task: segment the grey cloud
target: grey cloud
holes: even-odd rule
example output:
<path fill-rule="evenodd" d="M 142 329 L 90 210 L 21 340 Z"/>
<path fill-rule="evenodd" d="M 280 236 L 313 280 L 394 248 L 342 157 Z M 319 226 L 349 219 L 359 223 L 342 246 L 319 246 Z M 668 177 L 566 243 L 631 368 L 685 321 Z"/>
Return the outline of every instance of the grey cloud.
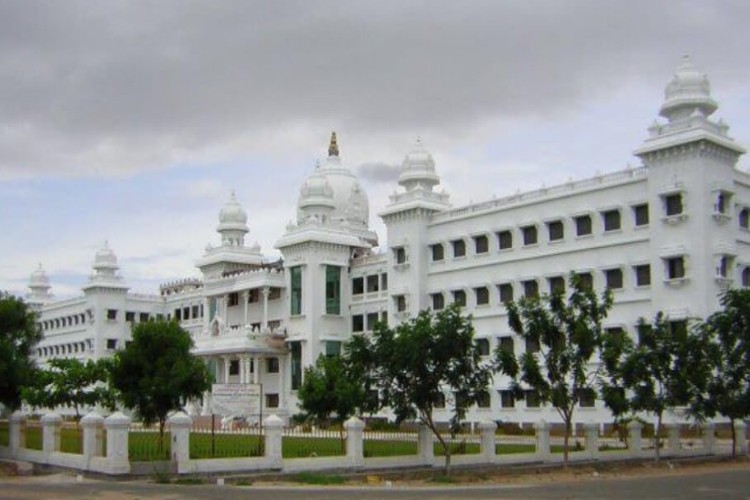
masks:
<path fill-rule="evenodd" d="M 367 163 L 359 165 L 356 169 L 356 172 L 360 179 L 364 180 L 369 184 L 388 184 L 395 187 L 399 176 L 401 172 L 401 166 L 377 162 L 374 163 Z"/>

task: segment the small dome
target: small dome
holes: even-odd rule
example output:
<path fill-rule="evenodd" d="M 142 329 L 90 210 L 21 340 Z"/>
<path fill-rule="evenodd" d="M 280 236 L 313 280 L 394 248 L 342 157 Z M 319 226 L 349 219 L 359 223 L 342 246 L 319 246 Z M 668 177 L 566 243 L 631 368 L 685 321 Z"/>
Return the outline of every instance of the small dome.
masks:
<path fill-rule="evenodd" d="M 665 101 L 660 110 L 661 115 L 671 120 L 689 116 L 697 110 L 705 116 L 708 116 L 716 110 L 718 105 L 710 96 L 710 83 L 707 76 L 696 69 L 691 60 L 690 56 L 685 55 L 671 80 L 665 89 Z"/>
<path fill-rule="evenodd" d="M 94 262 L 93 269 L 118 269 L 117 259 L 116 256 L 108 244 L 108 241 L 105 240 L 104 244 L 101 249 L 97 251 Z"/>
<path fill-rule="evenodd" d="M 319 212 L 330 213 L 335 207 L 333 195 L 333 191 L 325 176 L 320 172 L 320 168 L 317 164 L 315 171 L 302 185 L 298 201 L 298 220 L 302 221 L 309 215 Z"/>
<path fill-rule="evenodd" d="M 235 192 L 232 191 L 229 199 L 222 209 L 220 210 L 219 217 L 220 224 L 235 224 L 246 225 L 248 217 L 247 214 L 236 199 Z"/>
<path fill-rule="evenodd" d="M 49 288 L 49 280 L 43 268 L 41 262 L 35 271 L 31 274 L 30 279 L 30 288 L 41 288 L 45 287 Z"/>
<path fill-rule="evenodd" d="M 426 187 L 430 189 L 439 183 L 439 177 L 435 171 L 435 163 L 433 157 L 425 147 L 419 138 L 405 158 L 402 164 L 402 172 L 399 178 L 399 184 L 408 190 L 412 190 L 418 186 Z"/>

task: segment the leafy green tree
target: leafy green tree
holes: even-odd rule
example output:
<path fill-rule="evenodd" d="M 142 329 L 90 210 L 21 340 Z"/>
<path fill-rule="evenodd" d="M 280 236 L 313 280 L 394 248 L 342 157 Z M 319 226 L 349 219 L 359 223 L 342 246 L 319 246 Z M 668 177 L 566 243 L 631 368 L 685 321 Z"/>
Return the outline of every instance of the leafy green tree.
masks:
<path fill-rule="evenodd" d="M 612 305 L 611 293 L 605 291 L 600 298 L 575 273 L 569 279 L 570 291 L 567 301 L 564 293 L 560 291 L 537 298 L 524 298 L 517 302 L 508 303 L 508 321 L 511 329 L 529 344 L 539 346 L 538 351 L 529 350 L 516 358 L 513 354 L 501 348 L 496 351 L 497 368 L 511 378 L 511 389 L 520 399 L 524 385 L 537 393 L 541 402 L 551 404 L 560 415 L 565 425 L 564 448 L 564 460 L 567 465 L 569 450 L 569 438 L 575 409 L 584 391 L 594 391 L 598 379 L 600 364 L 595 362 L 594 357 L 600 350 L 603 334 L 602 323 Z"/>
<path fill-rule="evenodd" d="M 628 434 L 626 425 L 631 419 L 631 407 L 624 381 L 623 367 L 625 358 L 634 350 L 634 344 L 630 336 L 622 332 L 616 334 L 603 335 L 601 344 L 600 359 L 601 365 L 598 379 L 600 396 L 606 406 L 613 415 L 614 423 L 619 432 L 620 439 L 627 444 Z"/>
<path fill-rule="evenodd" d="M 691 410 L 698 415 L 709 417 L 721 414 L 730 420 L 732 431 L 732 454 L 736 453 L 735 421 L 750 417 L 750 289 L 730 289 L 721 296 L 722 310 L 713 314 L 702 324 L 700 329 L 707 347 L 707 353 L 710 363 L 701 365 L 707 369 L 705 386 L 692 386 L 691 403 Z"/>
<path fill-rule="evenodd" d="M 108 384 L 110 360 L 106 359 L 81 361 L 73 358 L 54 358 L 49 361 L 47 368 L 38 370 L 32 384 L 24 388 L 22 392 L 24 401 L 35 407 L 46 408 L 54 408 L 60 406 L 72 406 L 75 410 L 77 422 L 81 417 L 80 411 L 82 408 L 100 405 L 109 408 L 114 408 L 114 396 Z"/>
<path fill-rule="evenodd" d="M 170 412 L 183 408 L 188 400 L 202 398 L 204 392 L 210 389 L 212 379 L 204 362 L 191 353 L 193 342 L 188 332 L 183 329 L 174 321 L 155 321 L 136 324 L 132 332 L 132 342 L 126 345 L 125 349 L 117 352 L 114 357 L 111 370 L 111 384 L 118 392 L 118 398 L 126 408 L 133 409 L 147 426 L 158 421 L 160 434 L 159 445 L 161 450 L 165 423 Z"/>
<path fill-rule="evenodd" d="M 0 403 L 12 410 L 19 408 L 21 403 L 21 388 L 31 382 L 34 372 L 34 363 L 31 357 L 34 346 L 42 339 L 42 333 L 37 323 L 36 315 L 23 300 L 4 292 L 0 292 Z"/>
<path fill-rule="evenodd" d="M 450 475 L 451 451 L 450 442 L 442 435 L 434 416 L 434 410 L 446 406 L 450 408 L 452 437 L 459 429 L 468 408 L 484 396 L 492 376 L 492 368 L 481 360 L 481 351 L 474 341 L 474 329 L 470 317 L 463 316 L 458 305 L 454 304 L 434 315 L 427 311 L 420 312 L 417 317 L 391 328 L 382 323 L 377 325 L 372 336 L 355 336 L 346 347 L 353 369 L 362 375 L 365 385 L 379 391 L 379 407 L 388 407 L 395 413 L 397 423 L 415 419 L 430 428 L 445 452 L 445 473 Z"/>
<path fill-rule="evenodd" d="M 340 426 L 363 406 L 365 392 L 363 384 L 348 369 L 343 356 L 320 356 L 314 366 L 306 368 L 303 383 L 298 391 L 299 405 L 307 420 L 311 421 L 318 425 L 326 425 L 336 424 Z M 342 449 L 346 446 L 343 437 L 343 427 L 340 427 L 341 435 Z"/>

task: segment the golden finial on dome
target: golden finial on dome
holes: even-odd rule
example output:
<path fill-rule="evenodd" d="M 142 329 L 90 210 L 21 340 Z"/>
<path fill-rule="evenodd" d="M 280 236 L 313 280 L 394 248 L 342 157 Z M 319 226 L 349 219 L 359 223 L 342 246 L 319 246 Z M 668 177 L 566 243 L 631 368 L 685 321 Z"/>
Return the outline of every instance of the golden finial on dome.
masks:
<path fill-rule="evenodd" d="M 339 151 L 337 143 L 336 132 L 332 132 L 329 146 L 328 151 L 328 155 L 330 156 L 334 156 L 338 157 L 339 155 Z"/>

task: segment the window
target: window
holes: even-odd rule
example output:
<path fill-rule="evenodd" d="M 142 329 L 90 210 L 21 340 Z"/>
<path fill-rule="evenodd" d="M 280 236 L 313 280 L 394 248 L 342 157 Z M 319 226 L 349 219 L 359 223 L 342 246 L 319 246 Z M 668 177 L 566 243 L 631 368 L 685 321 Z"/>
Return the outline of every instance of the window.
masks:
<path fill-rule="evenodd" d="M 234 376 L 239 375 L 240 371 L 240 365 L 239 360 L 234 359 L 236 360 L 231 360 L 229 364 L 229 374 L 230 376 Z"/>
<path fill-rule="evenodd" d="M 730 270 L 732 269 L 733 257 L 724 255 L 720 257 L 718 265 L 716 271 L 716 276 L 720 278 L 730 278 Z"/>
<path fill-rule="evenodd" d="M 302 379 L 302 360 L 301 351 L 302 343 L 299 341 L 289 342 L 290 354 L 291 384 L 291 390 L 297 390 L 301 387 Z"/>
<path fill-rule="evenodd" d="M 504 336 L 499 338 L 499 346 L 501 351 L 507 352 L 514 355 L 514 341 L 513 337 L 509 336 Z"/>
<path fill-rule="evenodd" d="M 445 396 L 443 393 L 439 393 L 434 404 L 434 407 L 442 409 L 446 407 L 446 401 Z"/>
<path fill-rule="evenodd" d="M 476 300 L 476 305 L 484 305 L 489 304 L 489 289 L 486 287 L 478 287 L 474 289 Z"/>
<path fill-rule="evenodd" d="M 593 275 L 588 272 L 578 274 L 581 286 L 585 290 L 593 290 Z"/>
<path fill-rule="evenodd" d="M 529 390 L 525 392 L 525 399 L 527 408 L 539 408 L 541 405 L 540 397 L 537 391 Z"/>
<path fill-rule="evenodd" d="M 368 331 L 373 331 L 378 321 L 378 314 L 379 313 L 376 312 L 372 313 L 368 313 L 366 317 L 366 326 Z"/>
<path fill-rule="evenodd" d="M 115 350 L 117 347 L 117 339 L 107 339 L 106 342 L 106 348 L 109 350 Z"/>
<path fill-rule="evenodd" d="M 459 306 L 464 307 L 466 306 L 466 294 L 464 290 L 456 290 L 452 291 L 453 298 L 453 302 L 458 303 Z"/>
<path fill-rule="evenodd" d="M 498 289 L 500 297 L 500 302 L 504 304 L 510 302 L 514 301 L 514 296 L 513 287 L 512 283 L 506 283 L 498 285 Z"/>
<path fill-rule="evenodd" d="M 388 315 L 387 311 L 382 311 L 381 314 L 381 322 L 385 325 L 383 326 L 388 326 Z"/>
<path fill-rule="evenodd" d="M 537 244 L 538 240 L 537 229 L 535 225 L 526 226 L 521 228 L 524 246 L 525 244 L 527 246 Z"/>
<path fill-rule="evenodd" d="M 394 247 L 393 250 L 394 259 L 397 265 L 398 264 L 402 264 L 406 262 L 406 255 L 405 248 L 403 247 Z"/>
<path fill-rule="evenodd" d="M 490 344 L 489 339 L 485 338 L 475 339 L 475 344 L 479 352 L 480 356 L 490 356 Z"/>
<path fill-rule="evenodd" d="M 325 341 L 325 356 L 330 358 L 331 357 L 336 357 L 341 355 L 341 348 L 342 342 L 338 341 Z M 376 317 L 377 319 L 377 314 Z"/>
<path fill-rule="evenodd" d="M 741 275 L 741 283 L 743 287 L 749 287 L 750 285 L 750 267 L 747 266 L 743 268 Z"/>
<path fill-rule="evenodd" d="M 185 320 L 191 319 L 190 318 L 190 308 L 188 307 L 184 307 L 183 310 L 183 315 L 182 319 Z"/>
<path fill-rule="evenodd" d="M 675 337 L 681 338 L 685 338 L 687 334 L 687 320 L 675 320 L 669 322 L 669 326 L 670 330 Z"/>
<path fill-rule="evenodd" d="M 582 215 L 574 218 L 576 227 L 576 235 L 579 236 L 592 235 L 592 221 L 591 216 L 587 215 Z"/>
<path fill-rule="evenodd" d="M 621 229 L 621 223 L 620 214 L 619 210 L 615 209 L 613 210 L 609 210 L 602 212 L 603 222 L 605 231 L 613 231 Z"/>
<path fill-rule="evenodd" d="M 511 249 L 513 240 L 512 233 L 510 230 L 505 230 L 497 233 L 498 245 L 500 250 Z"/>
<path fill-rule="evenodd" d="M 486 235 L 481 235 L 473 237 L 475 249 L 475 254 L 483 254 L 488 252 L 488 239 Z"/>
<path fill-rule="evenodd" d="M 290 267 L 290 287 L 291 309 L 291 315 L 300 315 L 302 312 L 302 268 L 299 266 Z"/>
<path fill-rule="evenodd" d="M 623 274 L 621 269 L 617 268 L 618 269 L 613 269 L 605 270 L 606 287 L 611 290 L 614 289 L 621 289 L 623 286 Z"/>
<path fill-rule="evenodd" d="M 436 311 L 441 310 L 443 309 L 445 305 L 444 301 L 444 297 L 442 293 L 434 293 L 432 294 L 431 295 L 432 305 L 432 309 Z"/>
<path fill-rule="evenodd" d="M 498 391 L 500 398 L 500 402 L 501 408 L 515 408 L 515 398 L 512 390 L 501 390 Z"/>
<path fill-rule="evenodd" d="M 352 279 L 352 294 L 355 295 L 359 295 L 364 293 L 364 278 L 360 277 L 357 277 Z"/>
<path fill-rule="evenodd" d="M 388 277 L 387 273 L 382 273 L 381 276 L 381 290 L 386 291 L 388 288 Z"/>
<path fill-rule="evenodd" d="M 649 223 L 649 217 L 648 204 L 641 204 L 632 207 L 634 216 L 634 223 L 636 227 L 648 225 Z"/>
<path fill-rule="evenodd" d="M 480 391 L 477 395 L 477 408 L 490 408 L 491 404 L 491 399 L 490 395 L 488 391 Z"/>
<path fill-rule="evenodd" d="M 228 306 L 235 306 L 239 305 L 239 293 L 237 292 L 233 292 L 228 295 Z"/>
<path fill-rule="evenodd" d="M 268 357 L 270 358 L 266 358 L 266 373 L 279 373 L 279 359 L 275 357 Z"/>
<path fill-rule="evenodd" d="M 524 291 L 524 297 L 529 298 L 537 298 L 539 295 L 538 284 L 536 280 L 527 280 L 522 282 L 522 284 Z"/>
<path fill-rule="evenodd" d="M 340 314 L 341 298 L 341 288 L 340 283 L 341 267 L 328 265 L 326 267 L 326 281 L 325 285 L 326 301 L 326 314 L 336 315 Z"/>
<path fill-rule="evenodd" d="M 398 296 L 394 296 L 394 299 L 397 312 L 405 312 L 406 310 L 406 297 L 403 295 L 396 295 Z"/>
<path fill-rule="evenodd" d="M 118 311 L 115 309 L 107 309 L 107 320 L 113 321 L 116 320 Z"/>
<path fill-rule="evenodd" d="M 135 322 L 135 312 L 127 311 L 126 310 L 125 317 L 125 321 L 128 322 Z"/>
<path fill-rule="evenodd" d="M 595 407 L 595 394 L 593 390 L 589 388 L 582 388 L 577 390 L 577 395 L 579 404 L 581 408 L 591 408 Z"/>
<path fill-rule="evenodd" d="M 739 226 L 744 229 L 750 229 L 750 209 L 744 208 L 740 210 L 738 217 L 739 222 Z"/>
<path fill-rule="evenodd" d="M 367 276 L 367 293 L 369 293 L 378 292 L 379 288 L 379 278 L 377 274 L 373 275 L 371 275 Z"/>
<path fill-rule="evenodd" d="M 453 240 L 451 243 L 453 250 L 453 258 L 462 257 L 466 255 L 466 246 L 464 240 L 458 239 L 460 240 Z"/>
<path fill-rule="evenodd" d="M 683 212 L 683 208 L 682 197 L 681 193 L 676 193 L 663 196 L 665 215 L 668 216 L 673 216 L 681 214 Z"/>
<path fill-rule="evenodd" d="M 714 205 L 714 212 L 718 214 L 727 214 L 730 198 L 732 194 L 724 192 L 719 192 L 716 197 L 716 201 Z"/>
<path fill-rule="evenodd" d="M 271 300 L 276 300 L 281 298 L 281 288 L 275 287 L 270 287 L 269 290 L 268 299 Z"/>
<path fill-rule="evenodd" d="M 552 277 L 548 278 L 549 286 L 549 294 L 561 293 L 565 293 L 565 280 L 561 275 L 556 277 Z"/>
<path fill-rule="evenodd" d="M 442 244 L 434 244 L 430 246 L 432 261 L 442 261 L 444 258 L 444 248 Z"/>
<path fill-rule="evenodd" d="M 635 273 L 636 277 L 636 286 L 650 286 L 651 282 L 650 264 L 645 264 L 641 265 L 634 266 Z"/>
<path fill-rule="evenodd" d="M 202 316 L 200 313 L 200 309 L 199 305 L 194 305 L 191 309 L 191 315 L 193 318 L 197 318 Z M 140 316 L 140 322 L 143 322 L 148 321 L 149 317 L 150 316 L 146 313 L 141 313 Z"/>
<path fill-rule="evenodd" d="M 352 318 L 352 331 L 355 332 L 360 332 L 364 331 L 364 316 L 360 314 L 358 315 L 353 315 Z"/>
<path fill-rule="evenodd" d="M 540 351 L 540 346 L 539 339 L 527 337 L 525 339 L 525 349 L 527 353 L 536 353 Z"/>
<path fill-rule="evenodd" d="M 666 259 L 667 275 L 667 279 L 680 279 L 685 277 L 685 272 L 684 257 L 680 256 Z"/>
<path fill-rule="evenodd" d="M 260 300 L 260 289 L 256 288 L 254 288 L 249 290 L 248 299 L 248 303 L 258 303 Z"/>
<path fill-rule="evenodd" d="M 564 227 L 562 221 L 554 221 L 547 223 L 550 242 L 551 241 L 556 241 L 564 239 Z"/>
<path fill-rule="evenodd" d="M 265 398 L 266 408 L 278 408 L 279 404 L 279 394 L 277 393 L 270 393 L 265 395 Z"/>

